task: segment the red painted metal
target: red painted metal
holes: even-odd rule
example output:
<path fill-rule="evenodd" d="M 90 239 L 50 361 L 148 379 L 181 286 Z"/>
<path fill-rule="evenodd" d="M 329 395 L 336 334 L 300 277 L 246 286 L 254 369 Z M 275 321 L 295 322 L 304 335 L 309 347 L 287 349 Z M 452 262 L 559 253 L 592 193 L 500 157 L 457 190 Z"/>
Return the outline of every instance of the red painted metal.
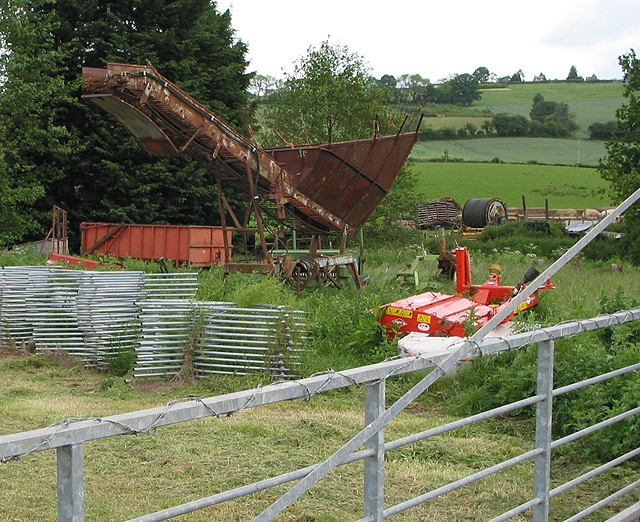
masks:
<path fill-rule="evenodd" d="M 57 264 L 80 266 L 90 269 L 102 264 L 98 261 L 91 260 L 73 256 L 55 253 L 51 253 L 48 257 L 48 264 L 52 264 L 59 265 Z"/>
<path fill-rule="evenodd" d="M 205 267 L 229 261 L 225 255 L 223 231 L 221 227 L 201 226 L 95 223 L 82 223 L 80 227 L 81 233 L 81 247 L 83 252 L 95 252 L 120 258 L 129 257 L 148 260 L 156 260 L 162 258 L 175 261 L 177 263 L 186 263 L 190 266 Z M 232 235 L 231 231 L 227 231 L 227 239 L 231 244 Z"/>
<path fill-rule="evenodd" d="M 516 286 L 501 286 L 500 274 L 496 271 L 483 285 L 472 285 L 469 254 L 467 247 L 460 247 L 455 250 L 456 259 L 457 295 L 429 292 L 405 298 L 382 306 L 381 309 L 383 313 L 379 320 L 381 324 L 387 326 L 391 335 L 401 332 L 420 332 L 436 336 L 448 335 L 465 337 L 472 334 L 479 327 L 486 323 L 504 307 L 508 304 L 511 299 L 526 286 L 525 281 Z M 539 303 L 539 290 L 554 288 L 550 280 L 532 295 L 518 308 L 517 312 L 533 307 Z M 516 311 L 502 322 L 512 321 Z"/>

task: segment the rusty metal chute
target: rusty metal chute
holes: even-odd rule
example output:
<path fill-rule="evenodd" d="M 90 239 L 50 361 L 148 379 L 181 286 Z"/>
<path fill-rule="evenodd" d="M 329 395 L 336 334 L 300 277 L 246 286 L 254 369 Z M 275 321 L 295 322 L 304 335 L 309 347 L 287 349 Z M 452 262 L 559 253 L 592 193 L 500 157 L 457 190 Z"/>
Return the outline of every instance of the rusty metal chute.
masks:
<path fill-rule="evenodd" d="M 354 236 L 390 189 L 419 135 L 418 131 L 357 141 L 287 148 L 263 149 L 257 147 L 222 119 L 159 74 L 153 66 L 109 63 L 106 69 L 83 68 L 83 96 L 113 115 L 137 138 L 151 155 L 167 155 L 185 153 L 210 165 L 225 182 L 234 181 L 250 191 L 250 196 L 274 206 L 278 217 L 283 219 L 289 214 L 315 234 L 343 232 Z"/>

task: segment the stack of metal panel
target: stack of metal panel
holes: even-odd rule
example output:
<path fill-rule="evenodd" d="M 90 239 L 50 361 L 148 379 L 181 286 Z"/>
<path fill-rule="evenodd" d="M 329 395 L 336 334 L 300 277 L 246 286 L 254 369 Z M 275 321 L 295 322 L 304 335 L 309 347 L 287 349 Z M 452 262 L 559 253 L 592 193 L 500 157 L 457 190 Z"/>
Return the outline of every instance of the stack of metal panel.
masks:
<path fill-rule="evenodd" d="M 298 377 L 305 326 L 302 320 L 303 312 L 288 310 L 282 307 L 260 306 L 241 308 L 232 303 L 194 301 L 198 286 L 197 273 L 146 274 L 142 272 L 75 270 L 52 267 L 10 267 L 0 269 L 0 341 L 9 344 L 32 344 L 37 351 L 62 351 L 91 366 L 107 370 L 120 355 L 135 357 L 135 377 L 165 377 L 175 375 L 187 364 L 192 364 L 196 376 L 203 377 L 213 373 L 242 375 L 263 371 L 277 378 Z"/>
<path fill-rule="evenodd" d="M 266 373 L 278 378 L 293 378 L 299 373 L 300 357 L 306 327 L 302 320 L 304 312 L 288 310 L 284 307 L 268 306 L 257 306 L 253 308 L 239 308 L 233 303 L 177 300 L 147 300 L 141 303 L 142 336 L 138 347 L 134 377 L 165 377 L 177 374 L 185 363 L 191 364 L 195 374 L 201 378 L 211 374 L 225 374 L 246 375 L 250 373 Z"/>
<path fill-rule="evenodd" d="M 204 324 L 205 339 L 195 358 L 195 366 L 199 375 L 216 374 L 244 374 L 264 372 L 278 378 L 297 378 L 300 370 L 300 353 L 306 334 L 306 326 L 303 320 L 304 312 L 289 310 L 282 306 L 274 307 L 262 306 L 251 308 L 239 308 L 226 306 L 211 310 L 206 314 Z"/>

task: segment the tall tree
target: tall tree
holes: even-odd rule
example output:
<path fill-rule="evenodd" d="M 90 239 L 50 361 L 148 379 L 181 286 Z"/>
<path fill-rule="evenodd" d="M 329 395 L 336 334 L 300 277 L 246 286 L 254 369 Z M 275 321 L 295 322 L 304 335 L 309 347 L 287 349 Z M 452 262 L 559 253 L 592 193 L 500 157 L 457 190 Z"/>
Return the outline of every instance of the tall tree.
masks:
<path fill-rule="evenodd" d="M 246 46 L 234 37 L 230 12 L 219 13 L 210 0 L 0 0 L 0 35 L 5 51 L 0 66 L 4 82 L 0 98 L 0 130 L 7 176 L 20 187 L 42 187 L 43 194 L 25 214 L 35 216 L 43 225 L 36 235 L 46 229 L 52 205 L 56 203 L 69 211 L 71 235 L 83 220 L 214 224 L 217 216 L 212 176 L 201 168 L 180 158 L 150 159 L 125 129 L 106 113 L 80 99 L 80 70 L 82 66 L 103 67 L 109 61 L 144 63 L 148 59 L 166 76 L 233 124 L 243 125 L 249 118 L 246 90 L 251 77 L 246 71 Z"/>
<path fill-rule="evenodd" d="M 371 137 L 374 118 L 378 115 L 382 124 L 386 121 L 382 116 L 385 112 L 384 103 L 388 96 L 388 91 L 380 87 L 371 75 L 362 57 L 349 51 L 348 47 L 323 41 L 318 48 L 311 46 L 306 54 L 296 62 L 292 72 L 286 74 L 284 84 L 278 93 L 275 102 L 267 108 L 265 115 L 266 125 L 275 135 L 266 135 L 264 139 L 282 145 L 281 138 L 294 143 L 321 143 L 329 141 L 340 141 Z"/>
<path fill-rule="evenodd" d="M 458 105 L 467 106 L 471 105 L 473 102 L 481 99 L 481 95 L 478 80 L 473 75 L 465 73 L 466 74 L 455 75 L 448 83 L 450 87 L 451 99 L 451 103 Z"/>
<path fill-rule="evenodd" d="M 609 182 L 611 195 L 615 203 L 620 203 L 640 187 L 640 61 L 636 56 L 635 50 L 631 50 L 628 54 L 623 55 L 618 59 L 624 74 L 625 83 L 624 96 L 627 100 L 616 112 L 618 126 L 625 134 L 615 137 L 606 144 L 607 155 L 601 162 L 599 168 L 601 177 Z M 637 203 L 626 212 L 623 226 L 626 232 L 622 239 L 624 246 L 619 250 L 624 253 L 636 264 L 640 264 L 640 208 Z"/>
<path fill-rule="evenodd" d="M 571 65 L 568 75 L 566 79 L 568 81 L 583 81 L 583 78 L 578 75 L 577 69 L 575 65 Z"/>
<path fill-rule="evenodd" d="M 478 67 L 473 73 L 472 75 L 480 84 L 489 82 L 491 78 L 492 74 L 486 67 Z"/>

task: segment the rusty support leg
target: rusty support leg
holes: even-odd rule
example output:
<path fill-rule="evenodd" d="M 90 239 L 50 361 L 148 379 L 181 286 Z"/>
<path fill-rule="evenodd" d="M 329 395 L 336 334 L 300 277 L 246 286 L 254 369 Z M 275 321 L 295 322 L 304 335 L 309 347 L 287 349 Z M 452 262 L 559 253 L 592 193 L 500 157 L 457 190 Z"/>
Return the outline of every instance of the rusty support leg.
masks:
<path fill-rule="evenodd" d="M 357 267 L 355 262 L 350 263 L 346 264 L 347 268 L 349 271 L 355 284 L 357 289 L 361 289 L 363 286 L 359 276 Z"/>
<path fill-rule="evenodd" d="M 315 257 L 318 249 L 322 246 L 321 245 L 320 237 L 316 235 L 312 235 L 310 243 L 309 251 L 309 255 L 313 257 Z"/>
<path fill-rule="evenodd" d="M 266 262 L 270 262 L 270 258 L 263 226 L 262 218 L 258 204 L 257 195 L 254 190 L 254 183 L 252 171 L 249 162 L 246 163 L 246 168 L 252 207 L 256 217 L 257 225 L 261 243 L 263 255 Z"/>
<path fill-rule="evenodd" d="M 339 249 L 340 254 L 344 254 L 346 251 L 347 236 L 346 232 L 343 232 L 343 233 L 340 244 L 340 251 Z"/>
<path fill-rule="evenodd" d="M 224 252 L 224 256 L 223 263 L 230 262 L 232 255 L 227 235 L 227 227 L 225 210 L 222 187 L 220 179 L 218 179 L 217 182 L 218 200 L 221 224 L 223 235 Z"/>

